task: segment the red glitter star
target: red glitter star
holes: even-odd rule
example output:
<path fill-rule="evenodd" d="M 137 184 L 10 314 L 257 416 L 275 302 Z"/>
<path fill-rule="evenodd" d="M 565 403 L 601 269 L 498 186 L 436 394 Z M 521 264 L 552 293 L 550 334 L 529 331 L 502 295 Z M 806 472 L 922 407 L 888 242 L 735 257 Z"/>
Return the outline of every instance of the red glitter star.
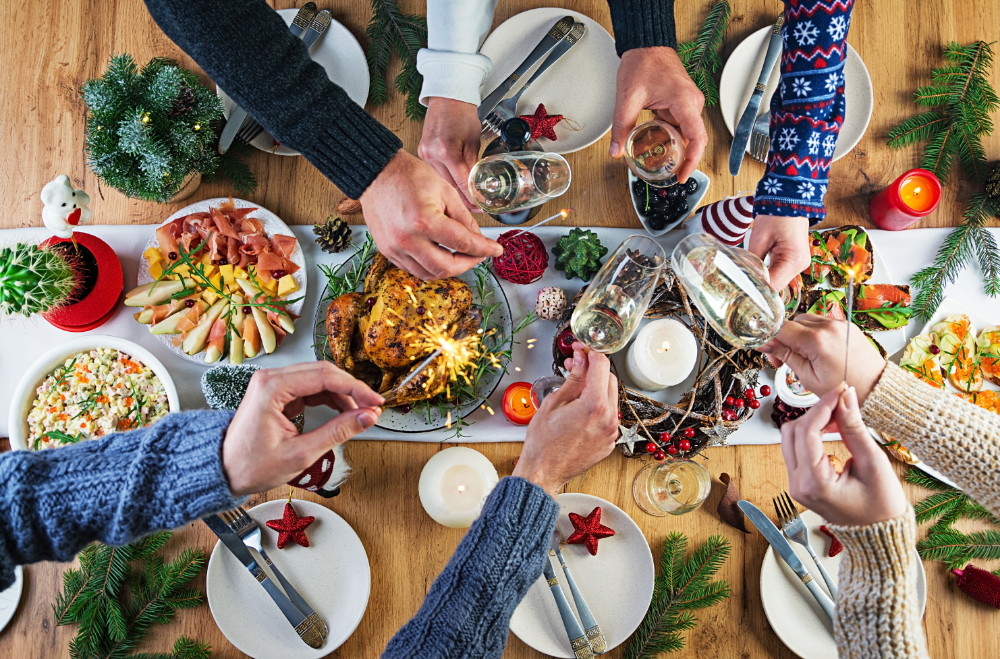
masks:
<path fill-rule="evenodd" d="M 316 519 L 312 516 L 298 517 L 290 503 L 286 503 L 283 518 L 266 521 L 268 527 L 279 532 L 277 547 L 282 550 L 289 542 L 293 541 L 303 547 L 310 547 L 310 542 L 303 531 Z"/>
<path fill-rule="evenodd" d="M 545 108 L 544 104 L 539 104 L 533 115 L 525 115 L 518 117 L 524 120 L 529 124 L 532 138 L 544 137 L 552 141 L 556 141 L 557 137 L 554 130 L 555 125 L 563 119 L 563 115 L 548 115 Z"/>
<path fill-rule="evenodd" d="M 604 538 L 614 536 L 616 532 L 608 527 L 604 526 L 600 523 L 602 510 L 597 506 L 586 518 L 574 513 L 569 513 L 569 518 L 574 527 L 574 531 L 567 540 L 567 544 L 584 544 L 591 555 L 596 556 L 598 547 L 598 541 Z"/>

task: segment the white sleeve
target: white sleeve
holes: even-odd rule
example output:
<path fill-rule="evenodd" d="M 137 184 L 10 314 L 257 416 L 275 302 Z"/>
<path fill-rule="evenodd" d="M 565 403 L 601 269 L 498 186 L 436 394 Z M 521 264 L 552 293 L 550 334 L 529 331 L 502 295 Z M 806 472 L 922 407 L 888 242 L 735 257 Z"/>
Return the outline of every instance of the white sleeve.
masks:
<path fill-rule="evenodd" d="M 418 51 L 417 68 L 424 78 L 419 100 L 425 106 L 429 97 L 443 97 L 466 102 L 478 106 L 481 100 L 480 87 L 491 71 L 492 64 L 489 58 L 477 52 L 490 29 L 497 0 L 427 0 L 428 48 Z"/>

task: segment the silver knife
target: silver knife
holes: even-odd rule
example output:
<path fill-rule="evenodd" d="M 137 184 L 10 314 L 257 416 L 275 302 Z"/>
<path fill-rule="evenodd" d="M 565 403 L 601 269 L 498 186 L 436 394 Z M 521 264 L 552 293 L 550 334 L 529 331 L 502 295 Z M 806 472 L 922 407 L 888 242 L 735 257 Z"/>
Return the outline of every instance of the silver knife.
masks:
<path fill-rule="evenodd" d="M 235 137 L 248 115 L 246 111 L 238 105 L 234 106 L 220 136 L 218 150 L 219 154 L 225 154 L 230 147 Z M 290 32 L 295 36 L 301 38 L 304 30 L 316 14 L 316 6 L 314 2 L 307 2 L 297 13 L 289 27 Z"/>
<path fill-rule="evenodd" d="M 309 49 L 328 28 L 332 20 L 331 12 L 325 9 L 315 15 L 301 39 Z"/>
<path fill-rule="evenodd" d="M 213 514 L 202 518 L 205 523 L 230 551 L 241 562 L 263 587 L 302 640 L 311 647 L 318 649 L 323 646 L 324 640 L 315 625 L 315 621 L 301 612 L 266 574 L 243 543 L 237 534 L 233 532 L 219 515 Z"/>
<path fill-rule="evenodd" d="M 607 644 L 602 632 L 582 594 L 578 588 L 561 553 L 560 544 L 561 537 L 558 528 L 553 531 L 552 538 L 550 542 L 550 556 L 555 556 L 559 561 L 575 602 L 588 641 L 595 654 L 603 654 L 607 649 Z"/>
<path fill-rule="evenodd" d="M 543 564 L 543 572 L 555 600 L 576 659 L 593 659 L 594 655 L 591 647 L 583 629 L 572 611 L 555 575 L 549 556 L 546 553 Z"/>
<path fill-rule="evenodd" d="M 783 15 L 779 15 L 772 30 L 764 60 L 763 67 L 748 104 L 741 117 L 735 131 L 729 158 L 729 168 L 731 175 L 736 176 L 740 169 L 751 132 L 771 72 L 781 53 L 782 40 L 780 32 L 783 24 Z"/>
<path fill-rule="evenodd" d="M 565 16 L 553 25 L 547 33 L 531 52 L 511 74 L 494 90 L 484 99 L 478 109 L 478 114 L 480 121 L 484 121 L 486 117 L 507 94 L 518 81 L 526 74 L 528 70 L 558 44 L 568 33 L 573 26 L 575 22 L 572 16 Z"/>
<path fill-rule="evenodd" d="M 787 564 L 800 579 L 814 597 L 822 609 L 832 621 L 834 617 L 834 603 L 813 578 L 795 553 L 788 541 L 770 519 L 756 505 L 741 499 L 737 504 L 770 544 L 777 554 L 781 556 Z"/>
<path fill-rule="evenodd" d="M 550 67 L 582 39 L 586 32 L 586 25 L 582 23 L 576 23 L 567 35 L 552 51 L 518 92 L 516 98 L 522 94 Z M 503 117 L 508 120 L 511 117 Z"/>

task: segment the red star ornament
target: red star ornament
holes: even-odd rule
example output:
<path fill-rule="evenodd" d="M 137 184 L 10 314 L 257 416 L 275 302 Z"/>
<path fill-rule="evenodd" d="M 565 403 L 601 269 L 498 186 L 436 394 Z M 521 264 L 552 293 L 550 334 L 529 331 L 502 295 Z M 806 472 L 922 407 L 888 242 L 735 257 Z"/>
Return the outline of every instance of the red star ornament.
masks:
<path fill-rule="evenodd" d="M 529 124 L 532 138 L 544 137 L 552 141 L 556 141 L 557 137 L 554 130 L 555 125 L 563 119 L 563 115 L 548 115 L 545 108 L 544 104 L 539 104 L 533 115 L 525 115 L 518 117 L 524 120 Z"/>
<path fill-rule="evenodd" d="M 569 518 L 574 527 L 574 531 L 567 540 L 567 544 L 584 544 L 591 555 L 596 556 L 598 547 L 598 540 L 616 535 L 614 530 L 600 523 L 602 511 L 600 507 L 595 507 L 587 517 L 583 517 L 575 513 L 569 513 Z"/>
<path fill-rule="evenodd" d="M 314 522 L 315 516 L 298 517 L 290 503 L 286 503 L 284 510 L 283 518 L 266 521 L 268 527 L 279 532 L 277 544 L 278 549 L 284 549 L 291 540 L 303 547 L 310 547 L 310 542 L 303 531 Z"/>

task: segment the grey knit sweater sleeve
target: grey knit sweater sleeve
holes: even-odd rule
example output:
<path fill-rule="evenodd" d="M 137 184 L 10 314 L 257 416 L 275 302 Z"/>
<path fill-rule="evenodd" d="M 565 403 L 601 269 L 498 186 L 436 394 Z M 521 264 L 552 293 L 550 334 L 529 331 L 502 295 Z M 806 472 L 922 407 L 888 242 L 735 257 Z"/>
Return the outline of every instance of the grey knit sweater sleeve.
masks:
<path fill-rule="evenodd" d="M 311 60 L 303 42 L 291 34 L 281 18 L 262 0 L 146 0 L 146 6 L 161 29 L 183 50 L 232 98 L 284 145 L 300 152 L 347 195 L 357 200 L 402 145 L 400 140 L 349 98 L 342 88 L 330 82 L 323 68 Z"/>
<path fill-rule="evenodd" d="M 480 516 L 469 530 L 446 567 L 432 585 L 419 611 L 390 641 L 382 659 L 458 659 L 499 659 L 503 653 L 513 612 L 531 585 L 540 575 L 558 513 L 558 506 L 552 497 L 539 487 L 522 478 L 508 477 L 502 480 L 489 496 Z"/>
<path fill-rule="evenodd" d="M 221 444 L 233 412 L 196 411 L 168 415 L 150 427 L 55 449 L 40 451 L 15 451 L 0 455 L 0 592 L 14 582 L 14 566 L 46 560 L 68 561 L 88 543 L 97 540 L 117 546 L 157 530 L 177 528 L 206 514 L 236 506 L 222 468 Z"/>
<path fill-rule="evenodd" d="M 630 49 L 660 46 L 676 48 L 677 42 L 674 15 L 674 0 L 608 0 L 615 37 L 616 50 L 619 56 Z"/>

